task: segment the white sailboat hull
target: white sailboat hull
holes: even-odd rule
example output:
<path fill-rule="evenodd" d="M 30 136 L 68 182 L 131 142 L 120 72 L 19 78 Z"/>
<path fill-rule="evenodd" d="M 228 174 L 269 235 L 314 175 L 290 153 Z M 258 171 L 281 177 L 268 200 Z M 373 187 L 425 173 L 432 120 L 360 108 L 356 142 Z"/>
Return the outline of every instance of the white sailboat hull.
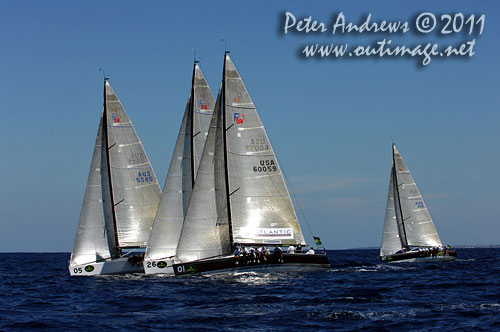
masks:
<path fill-rule="evenodd" d="M 110 260 L 79 265 L 69 265 L 69 271 L 72 276 L 87 276 L 100 275 L 119 274 L 140 273 L 144 273 L 144 268 L 142 264 L 133 263 L 129 262 L 128 258 L 125 257 L 121 258 Z"/>
<path fill-rule="evenodd" d="M 145 274 L 158 274 L 175 276 L 173 268 L 174 261 L 171 259 L 167 259 L 153 260 L 145 258 L 144 263 L 144 270 Z"/>

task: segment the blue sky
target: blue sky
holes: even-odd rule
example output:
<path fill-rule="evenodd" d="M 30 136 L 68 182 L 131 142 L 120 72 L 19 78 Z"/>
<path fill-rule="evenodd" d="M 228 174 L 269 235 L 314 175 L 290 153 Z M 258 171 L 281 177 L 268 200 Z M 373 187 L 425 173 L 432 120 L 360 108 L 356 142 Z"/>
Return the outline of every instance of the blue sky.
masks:
<path fill-rule="evenodd" d="M 102 67 L 110 77 L 110 81 L 133 121 L 162 186 L 165 178 L 190 86 L 193 60 L 190 48 L 195 46 L 205 75 L 215 94 L 220 84 L 225 40 L 265 125 L 278 157 L 314 233 L 331 249 L 380 246 L 391 163 L 391 136 L 395 141 L 421 191 L 443 241 L 450 244 L 500 244 L 499 202 L 499 122 L 500 89 L 498 57 L 499 52 L 500 12 L 497 2 L 425 1 L 403 4 L 399 1 L 260 1 L 244 2 L 224 1 L 156 1 L 144 2 L 122 1 L 1 1 L 0 6 L 0 141 L 2 152 L 0 198 L 0 251 L 70 251 L 77 225 L 102 103 Z M 329 34 L 282 34 L 285 11 L 291 11 L 297 18 L 307 16 L 329 23 L 340 11 L 356 24 L 370 12 L 374 20 L 412 20 L 419 12 L 428 11 L 439 16 L 446 13 L 486 14 L 484 33 L 476 38 L 475 55 L 469 59 L 434 59 L 427 67 L 417 66 L 417 58 L 349 59 L 305 59 L 298 55 L 300 48 L 309 43 L 332 43 L 367 44 L 386 38 L 408 45 L 431 42 L 452 45 L 474 38 L 463 33 L 451 36 L 407 34 L 396 36 L 376 34 L 333 36 Z M 303 225 L 304 232 L 310 243 L 308 227 Z"/>

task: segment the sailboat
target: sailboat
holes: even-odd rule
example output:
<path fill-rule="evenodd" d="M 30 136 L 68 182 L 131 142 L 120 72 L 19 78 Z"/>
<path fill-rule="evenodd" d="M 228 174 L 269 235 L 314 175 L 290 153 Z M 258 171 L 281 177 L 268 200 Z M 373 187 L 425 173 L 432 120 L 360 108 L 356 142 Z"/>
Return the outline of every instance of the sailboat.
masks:
<path fill-rule="evenodd" d="M 193 189 L 182 227 L 174 259 L 151 262 L 163 269 L 165 274 L 217 273 L 231 271 L 265 271 L 269 270 L 292 271 L 319 270 L 328 269 L 330 265 L 326 254 L 295 254 L 265 255 L 252 260 L 234 255 L 244 247 L 280 247 L 294 245 L 306 245 L 292 202 L 273 149 L 261 120 L 241 78 L 229 56 L 229 52 L 225 52 L 223 77 Z"/>
<path fill-rule="evenodd" d="M 213 94 L 197 62 L 195 60 L 192 77 L 192 84 L 189 98 L 187 103 L 164 187 L 146 251 L 144 262 L 145 274 L 151 274 L 159 273 L 166 274 L 167 265 L 172 266 L 186 213 L 199 166 L 215 104 Z"/>
<path fill-rule="evenodd" d="M 443 246 L 421 194 L 407 166 L 394 143 L 392 147 L 393 160 L 388 193 L 382 242 L 380 253 L 381 260 L 387 262 L 447 261 L 456 260 L 456 251 Z"/>
<path fill-rule="evenodd" d="M 159 185 L 149 160 L 137 135 L 130 119 L 106 78 L 104 84 L 104 104 L 99 125 L 85 193 L 73 248 L 69 263 L 69 271 L 72 276 L 80 276 L 144 272 L 141 255 L 134 255 L 134 251 L 143 250 L 146 246 L 161 194 Z"/>

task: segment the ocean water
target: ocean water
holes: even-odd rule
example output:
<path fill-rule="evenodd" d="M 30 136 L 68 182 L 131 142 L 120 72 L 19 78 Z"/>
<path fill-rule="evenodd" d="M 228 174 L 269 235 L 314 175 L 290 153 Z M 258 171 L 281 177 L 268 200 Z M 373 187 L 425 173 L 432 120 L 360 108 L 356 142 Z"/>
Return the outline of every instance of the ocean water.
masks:
<path fill-rule="evenodd" d="M 377 260 L 378 250 L 339 250 L 327 252 L 333 268 L 327 272 L 289 273 L 241 273 L 205 276 L 168 277 L 133 275 L 74 278 L 69 276 L 67 265 L 69 253 L 0 253 L 0 331 L 239 331 L 496 331 L 500 331 L 500 249 L 458 249 L 458 261 L 445 263 L 424 263 L 382 264 Z"/>

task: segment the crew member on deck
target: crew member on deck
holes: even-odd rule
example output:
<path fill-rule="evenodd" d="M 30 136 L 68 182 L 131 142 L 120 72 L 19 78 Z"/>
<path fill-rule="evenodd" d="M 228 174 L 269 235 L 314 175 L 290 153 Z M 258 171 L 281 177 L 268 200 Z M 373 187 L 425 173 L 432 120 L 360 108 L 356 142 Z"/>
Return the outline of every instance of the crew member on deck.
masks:
<path fill-rule="evenodd" d="M 288 248 L 287 251 L 288 254 L 292 254 L 295 253 L 295 248 L 292 243 Z"/>
<path fill-rule="evenodd" d="M 234 253 L 235 261 L 235 265 L 238 265 L 239 263 L 239 259 L 241 255 L 240 249 L 239 246 L 237 246 Z"/>
<path fill-rule="evenodd" d="M 282 250 L 278 245 L 276 245 L 274 250 L 273 253 L 276 258 L 277 259 L 279 263 L 283 263 L 283 259 Z"/>
<path fill-rule="evenodd" d="M 314 248 L 312 247 L 310 247 L 309 251 L 305 254 L 315 254 Z"/>

